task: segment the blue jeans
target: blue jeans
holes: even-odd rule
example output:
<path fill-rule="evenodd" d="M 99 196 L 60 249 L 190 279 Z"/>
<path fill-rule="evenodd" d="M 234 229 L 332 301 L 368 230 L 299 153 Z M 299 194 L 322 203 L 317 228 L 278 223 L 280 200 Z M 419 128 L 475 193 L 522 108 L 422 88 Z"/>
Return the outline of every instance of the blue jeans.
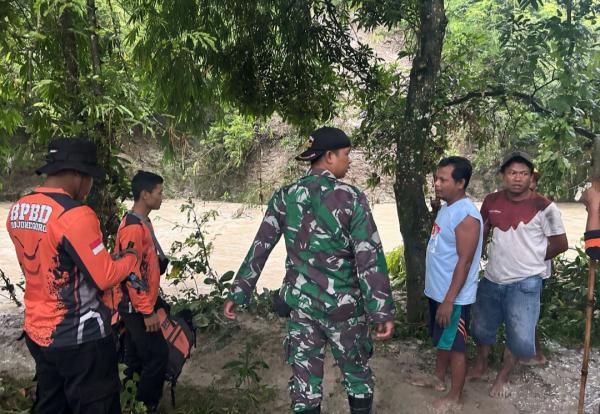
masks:
<path fill-rule="evenodd" d="M 478 344 L 485 345 L 490 345 L 496 342 L 497 331 L 501 324 L 505 323 L 506 345 L 513 355 L 523 359 L 532 357 L 536 354 L 535 343 L 535 329 L 540 315 L 540 299 L 542 284 L 541 276 L 532 276 L 520 281 L 509 284 L 497 284 L 485 278 L 479 282 L 476 302 L 474 308 L 472 322 L 472 333 Z"/>

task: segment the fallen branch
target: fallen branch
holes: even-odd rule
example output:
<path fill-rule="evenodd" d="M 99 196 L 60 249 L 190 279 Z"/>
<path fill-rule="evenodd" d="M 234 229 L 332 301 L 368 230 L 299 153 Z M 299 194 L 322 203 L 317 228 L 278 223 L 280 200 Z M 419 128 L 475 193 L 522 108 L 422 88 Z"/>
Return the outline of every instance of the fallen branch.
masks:
<path fill-rule="evenodd" d="M 8 298 L 13 302 L 19 307 L 23 305 L 19 300 L 16 295 L 15 289 L 15 285 L 11 281 L 7 275 L 0 268 L 0 278 L 3 284 L 0 288 L 1 291 L 7 291 L 9 296 L 1 295 Z M 21 285 L 17 285 L 18 287 L 22 289 Z"/>

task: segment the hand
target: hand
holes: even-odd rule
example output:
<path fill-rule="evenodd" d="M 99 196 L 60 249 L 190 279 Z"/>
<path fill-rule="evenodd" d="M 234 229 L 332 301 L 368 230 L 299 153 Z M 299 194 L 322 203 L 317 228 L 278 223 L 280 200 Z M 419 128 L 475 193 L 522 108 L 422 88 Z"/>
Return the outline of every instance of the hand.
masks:
<path fill-rule="evenodd" d="M 430 205 L 432 209 L 432 211 L 437 212 L 441 207 L 441 199 L 436 197 L 434 198 L 430 197 Z"/>
<path fill-rule="evenodd" d="M 444 302 L 439 305 L 437 310 L 435 319 L 437 324 L 443 327 L 445 327 L 450 324 L 450 321 L 453 308 L 453 302 Z"/>
<path fill-rule="evenodd" d="M 393 332 L 394 324 L 392 320 L 388 321 L 386 321 L 382 323 L 376 323 L 375 328 L 375 339 L 380 341 L 385 340 L 390 338 Z"/>
<path fill-rule="evenodd" d="M 596 210 L 600 209 L 600 191 L 595 189 L 594 185 L 593 185 L 583 192 L 580 200 L 586 207 L 588 211 L 592 210 Z"/>
<path fill-rule="evenodd" d="M 236 305 L 232 300 L 226 300 L 224 304 L 223 311 L 224 316 L 229 319 L 234 320 L 236 317 L 235 309 Z"/>
<path fill-rule="evenodd" d="M 144 317 L 144 322 L 146 329 L 147 332 L 156 332 L 160 330 L 160 321 L 157 314 L 154 311 L 150 316 L 146 317 Z"/>

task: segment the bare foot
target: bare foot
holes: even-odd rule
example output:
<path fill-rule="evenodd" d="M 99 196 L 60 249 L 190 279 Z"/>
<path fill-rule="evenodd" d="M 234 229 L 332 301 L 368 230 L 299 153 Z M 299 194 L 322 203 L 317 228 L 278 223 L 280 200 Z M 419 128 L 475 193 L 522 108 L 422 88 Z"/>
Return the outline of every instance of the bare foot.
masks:
<path fill-rule="evenodd" d="M 510 395 L 510 391 L 509 384 L 506 382 L 499 381 L 498 378 L 494 383 L 490 391 L 489 395 L 493 398 L 506 398 Z"/>
<path fill-rule="evenodd" d="M 462 408 L 462 403 L 457 399 L 446 396 L 442 398 L 436 399 L 431 405 L 431 410 L 436 414 L 445 414 L 460 411 Z"/>
<path fill-rule="evenodd" d="M 546 358 L 543 354 L 540 354 L 528 360 L 520 360 L 519 363 L 523 365 L 529 366 L 544 365 L 548 362 Z"/>
<path fill-rule="evenodd" d="M 414 386 L 432 388 L 438 392 L 442 392 L 446 390 L 445 381 L 439 378 L 434 375 L 430 374 L 431 375 L 424 375 L 416 376 L 410 379 L 409 383 Z"/>

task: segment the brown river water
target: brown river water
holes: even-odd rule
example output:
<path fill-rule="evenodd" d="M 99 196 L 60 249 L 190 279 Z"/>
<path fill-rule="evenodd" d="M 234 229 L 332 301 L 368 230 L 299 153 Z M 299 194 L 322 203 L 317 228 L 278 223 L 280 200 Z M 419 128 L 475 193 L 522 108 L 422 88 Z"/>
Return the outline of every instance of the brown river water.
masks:
<path fill-rule="evenodd" d="M 206 224 L 205 231 L 207 238 L 214 245 L 209 264 L 219 275 L 229 270 L 236 271 L 244 258 L 260 224 L 264 211 L 264 207 L 258 206 L 251 207 L 247 205 L 236 203 L 208 202 L 196 201 L 196 211 L 200 214 L 212 210 L 218 213 L 215 219 Z M 151 214 L 157 238 L 166 252 L 175 240 L 184 240 L 192 229 L 174 229 L 175 224 L 186 225 L 186 216 L 180 212 L 180 206 L 185 200 L 180 199 L 164 200 L 161 209 Z M 389 251 L 402 244 L 395 204 L 377 204 L 372 207 L 375 220 L 378 227 L 385 252 Z M 14 282 L 22 277 L 14 252 L 13 247 L 4 225 L 4 219 L 8 214 L 11 203 L 4 202 L 0 204 L 0 217 L 3 223 L 0 229 L 0 267 Z M 585 227 L 586 214 L 585 209 L 580 203 L 558 203 L 566 229 L 570 247 L 579 244 Z M 275 288 L 280 285 L 284 275 L 285 246 L 281 239 L 269 258 L 258 284 L 259 292 L 263 287 Z M 0 296 L 0 310 L 6 310 L 14 306 L 5 298 Z M 167 281 L 163 281 L 163 288 L 170 293 L 176 293 Z"/>

